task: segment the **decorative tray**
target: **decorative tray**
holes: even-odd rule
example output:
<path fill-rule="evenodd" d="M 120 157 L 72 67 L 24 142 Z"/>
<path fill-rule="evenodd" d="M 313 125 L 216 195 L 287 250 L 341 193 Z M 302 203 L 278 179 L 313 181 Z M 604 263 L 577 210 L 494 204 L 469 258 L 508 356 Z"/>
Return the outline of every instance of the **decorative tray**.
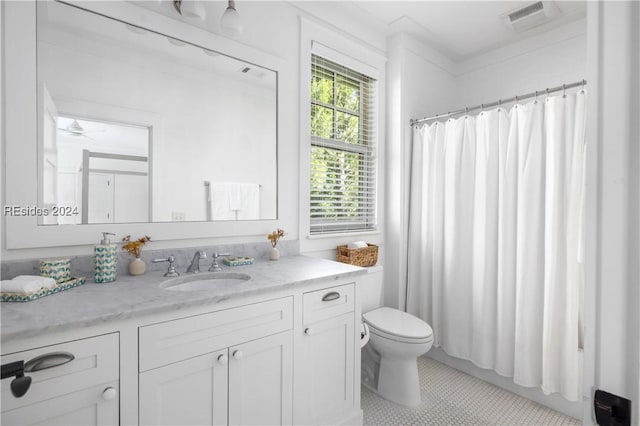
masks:
<path fill-rule="evenodd" d="M 245 257 L 227 257 L 223 259 L 223 263 L 228 266 L 235 266 L 248 265 L 253 264 L 254 260 L 253 258 Z"/>
<path fill-rule="evenodd" d="M 44 288 L 34 292 L 22 294 L 23 293 L 0 293 L 0 302 L 24 302 L 34 300 L 82 285 L 86 283 L 86 277 L 78 277 L 58 284 L 50 289 Z"/>

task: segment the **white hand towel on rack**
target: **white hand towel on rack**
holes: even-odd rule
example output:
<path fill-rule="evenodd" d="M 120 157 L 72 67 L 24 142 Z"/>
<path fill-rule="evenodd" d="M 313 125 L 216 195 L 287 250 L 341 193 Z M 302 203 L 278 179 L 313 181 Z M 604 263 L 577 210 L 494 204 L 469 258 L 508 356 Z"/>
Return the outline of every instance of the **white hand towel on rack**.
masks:
<path fill-rule="evenodd" d="M 238 220 L 258 220 L 260 217 L 260 185 L 252 183 L 240 183 L 238 186 L 240 202 L 238 212 Z"/>
<path fill-rule="evenodd" d="M 211 182 L 209 185 L 209 191 L 208 200 L 210 208 L 210 220 L 236 220 L 236 212 L 230 208 L 230 191 L 233 184 L 229 183 L 217 183 Z"/>
<path fill-rule="evenodd" d="M 228 183 L 229 201 L 229 207 L 231 211 L 237 212 L 242 209 L 243 201 L 243 194 L 241 189 L 243 184 L 237 183 Z"/>

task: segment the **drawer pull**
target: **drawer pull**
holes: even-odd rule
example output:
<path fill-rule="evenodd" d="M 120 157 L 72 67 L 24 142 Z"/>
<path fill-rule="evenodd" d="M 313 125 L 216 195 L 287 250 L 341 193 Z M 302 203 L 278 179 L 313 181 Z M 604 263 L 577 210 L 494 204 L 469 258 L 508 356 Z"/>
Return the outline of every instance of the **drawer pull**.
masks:
<path fill-rule="evenodd" d="M 105 389 L 104 390 L 102 394 L 103 399 L 109 401 L 115 399 L 117 395 L 117 392 L 115 388 L 113 387 L 109 387 Z"/>
<path fill-rule="evenodd" d="M 243 357 L 243 352 L 241 350 L 237 350 L 233 352 L 233 357 L 237 360 L 241 360 Z"/>
<path fill-rule="evenodd" d="M 310 336 L 314 333 L 313 332 L 311 328 L 306 328 L 304 331 L 305 335 Z"/>
<path fill-rule="evenodd" d="M 332 301 L 340 298 L 340 293 L 335 291 L 333 291 L 326 294 L 322 297 L 322 301 Z"/>
<path fill-rule="evenodd" d="M 70 353 L 66 352 L 53 352 L 47 354 L 41 355 L 25 363 L 24 368 L 24 372 L 34 372 L 63 365 L 75 359 L 74 355 Z"/>
<path fill-rule="evenodd" d="M 224 365 L 228 363 L 228 356 L 223 354 L 221 355 L 219 355 L 217 359 L 220 364 Z"/>
<path fill-rule="evenodd" d="M 11 393 L 17 398 L 24 396 L 30 387 L 32 378 L 24 375 L 24 361 L 17 361 L 10 363 L 1 365 L 1 377 L 2 379 L 14 377 L 10 384 Z"/>

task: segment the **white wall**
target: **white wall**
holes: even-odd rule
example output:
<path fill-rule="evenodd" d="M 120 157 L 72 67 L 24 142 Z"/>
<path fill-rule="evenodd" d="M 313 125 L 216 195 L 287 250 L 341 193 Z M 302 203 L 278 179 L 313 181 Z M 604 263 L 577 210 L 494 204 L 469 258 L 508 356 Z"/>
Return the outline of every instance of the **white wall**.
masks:
<path fill-rule="evenodd" d="M 408 205 L 409 171 L 408 167 L 411 151 L 411 129 L 409 125 L 410 119 L 432 114 L 454 106 L 455 78 L 452 71 L 453 63 L 428 47 L 405 35 L 398 35 L 389 40 L 387 75 L 388 98 L 386 164 L 386 226 L 385 241 L 386 247 L 384 267 L 384 301 L 386 306 L 403 308 L 405 303 L 406 261 L 406 236 L 408 224 Z"/>
<path fill-rule="evenodd" d="M 640 94 L 638 75 L 640 68 L 640 36 L 637 24 L 640 20 L 640 4 L 636 2 L 589 2 L 589 82 L 590 86 L 587 157 L 587 199 L 586 211 L 587 227 L 585 300 L 587 315 L 585 343 L 589 340 L 595 343 L 595 351 L 591 354 L 585 379 L 585 424 L 595 424 L 591 409 L 593 392 L 598 388 L 632 400 L 632 424 L 638 424 L 640 413 L 638 406 L 640 394 L 640 364 L 638 307 L 640 303 L 638 266 L 640 262 L 638 205 L 640 200 L 638 168 L 640 168 L 639 140 Z"/>
<path fill-rule="evenodd" d="M 458 64 L 456 68 L 456 92 L 457 108 L 470 107 L 540 90 L 550 87 L 560 86 L 564 83 L 572 83 L 586 78 L 586 21 L 583 19 L 532 38 L 522 40 L 509 46 L 494 50 Z"/>
<path fill-rule="evenodd" d="M 5 167 L 5 141 L 6 141 L 4 128 L 5 116 L 5 90 L 3 82 L 5 81 L 5 76 L 4 55 L 0 55 L 0 60 L 0 166 L 1 164 L 4 171 Z M 3 207 L 5 204 L 5 189 L 6 179 L 4 172 L 0 174 L 0 201 Z M 5 49 L 4 31 L 0 31 L 0 49 L 3 53 Z M 6 220 L 3 217 L 0 221 L 0 234 L 5 235 Z M 0 22 L 4 22 L 4 4 L 0 4 Z M 4 257 L 5 247 L 5 240 L 3 237 L 1 243 L 2 256 L 0 258 Z"/>

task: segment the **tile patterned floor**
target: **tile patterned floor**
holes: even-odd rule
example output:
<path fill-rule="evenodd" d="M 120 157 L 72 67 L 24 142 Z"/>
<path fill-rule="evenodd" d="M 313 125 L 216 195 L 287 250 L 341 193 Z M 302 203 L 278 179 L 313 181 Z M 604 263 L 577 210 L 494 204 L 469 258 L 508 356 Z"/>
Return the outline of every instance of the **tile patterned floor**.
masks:
<path fill-rule="evenodd" d="M 533 425 L 581 425 L 580 421 L 498 387 L 426 357 L 420 357 L 418 361 L 419 372 L 421 377 L 421 389 L 422 403 L 417 407 L 404 407 L 384 400 L 364 386 L 362 388 L 362 404 L 365 425 Z"/>

